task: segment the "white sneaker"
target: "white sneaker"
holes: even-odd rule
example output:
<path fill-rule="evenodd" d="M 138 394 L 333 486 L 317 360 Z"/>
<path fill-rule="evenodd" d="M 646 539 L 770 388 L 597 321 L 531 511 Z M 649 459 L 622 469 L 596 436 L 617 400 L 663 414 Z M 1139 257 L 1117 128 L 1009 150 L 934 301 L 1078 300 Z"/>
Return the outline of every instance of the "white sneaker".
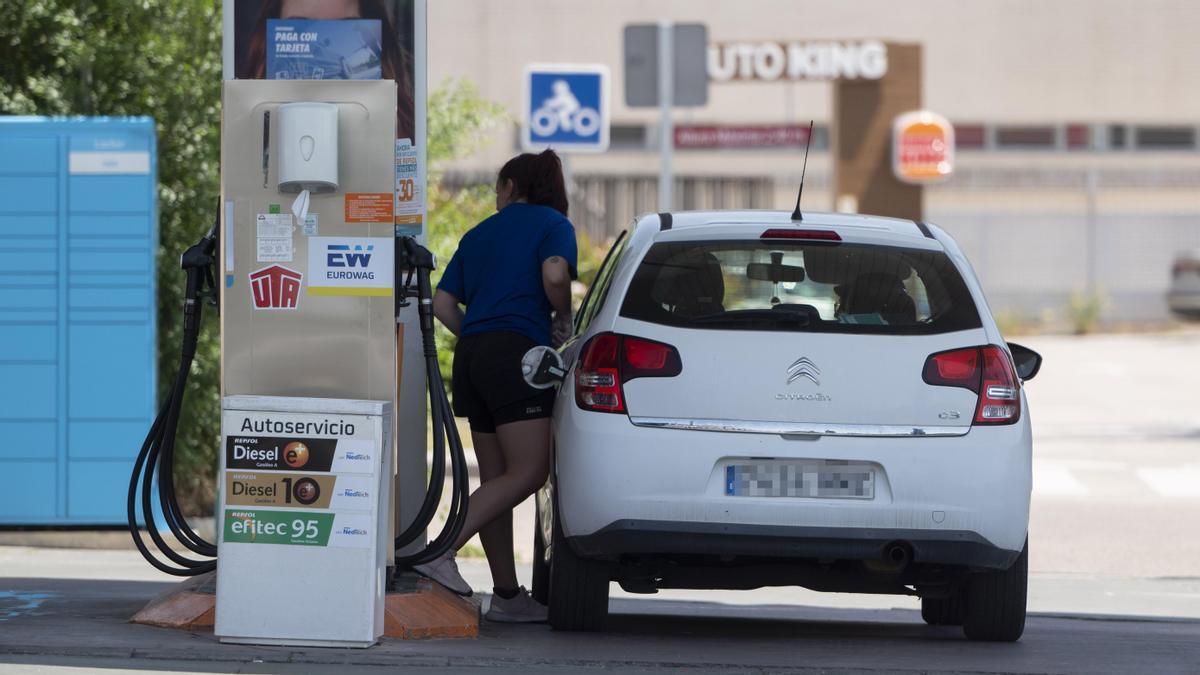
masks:
<path fill-rule="evenodd" d="M 548 620 L 548 608 L 534 600 L 526 589 L 522 586 L 513 598 L 507 599 L 493 593 L 488 611 L 485 616 L 487 620 L 495 622 L 514 623 L 540 623 Z"/>
<path fill-rule="evenodd" d="M 470 586 L 461 575 L 457 567 L 454 553 L 450 552 L 427 563 L 416 565 L 412 567 L 414 571 L 440 584 L 449 590 L 464 597 L 472 595 L 472 590 Z"/>

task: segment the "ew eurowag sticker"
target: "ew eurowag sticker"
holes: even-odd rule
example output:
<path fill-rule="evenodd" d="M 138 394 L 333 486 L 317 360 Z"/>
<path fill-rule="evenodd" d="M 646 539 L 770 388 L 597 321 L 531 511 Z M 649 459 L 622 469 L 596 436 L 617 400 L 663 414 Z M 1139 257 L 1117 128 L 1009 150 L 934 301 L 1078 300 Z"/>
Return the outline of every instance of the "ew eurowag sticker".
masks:
<path fill-rule="evenodd" d="M 298 300 L 303 279 L 303 273 L 278 265 L 273 265 L 248 274 L 254 307 L 257 310 L 294 310 L 298 308 Z"/>
<path fill-rule="evenodd" d="M 309 272 L 308 295 L 341 296 L 391 296 L 394 283 L 394 237 L 349 238 L 316 236 L 309 239 Z"/>

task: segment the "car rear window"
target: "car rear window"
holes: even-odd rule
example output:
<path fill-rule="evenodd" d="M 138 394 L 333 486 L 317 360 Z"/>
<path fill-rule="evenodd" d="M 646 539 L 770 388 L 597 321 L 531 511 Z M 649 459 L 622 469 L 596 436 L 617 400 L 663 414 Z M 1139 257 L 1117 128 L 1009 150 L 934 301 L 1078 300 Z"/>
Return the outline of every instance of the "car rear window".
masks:
<path fill-rule="evenodd" d="M 978 310 L 959 272 L 944 252 L 872 245 L 804 241 L 717 240 L 654 243 L 638 267 L 621 307 L 623 317 L 676 327 L 908 335 L 943 333 L 981 327 Z"/>

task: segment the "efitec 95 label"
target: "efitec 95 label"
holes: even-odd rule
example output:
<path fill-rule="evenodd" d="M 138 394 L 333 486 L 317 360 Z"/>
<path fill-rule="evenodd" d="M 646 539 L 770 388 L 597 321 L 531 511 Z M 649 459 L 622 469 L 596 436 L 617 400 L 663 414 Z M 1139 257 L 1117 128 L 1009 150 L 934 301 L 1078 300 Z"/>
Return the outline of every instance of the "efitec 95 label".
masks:
<path fill-rule="evenodd" d="M 328 545 L 335 515 L 331 513 L 320 513 L 227 509 L 225 513 L 223 532 L 224 541 L 228 543 L 244 543 L 322 546 Z"/>

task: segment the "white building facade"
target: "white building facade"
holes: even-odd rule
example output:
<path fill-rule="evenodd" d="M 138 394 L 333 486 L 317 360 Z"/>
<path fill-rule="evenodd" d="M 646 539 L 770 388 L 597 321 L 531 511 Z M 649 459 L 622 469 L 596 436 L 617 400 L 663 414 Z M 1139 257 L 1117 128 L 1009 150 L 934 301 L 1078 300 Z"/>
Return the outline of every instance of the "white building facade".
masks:
<path fill-rule="evenodd" d="M 459 77 L 474 82 L 485 97 L 503 104 L 515 121 L 521 110 L 522 74 L 528 63 L 603 63 L 611 68 L 613 113 L 609 152 L 571 157 L 573 220 L 596 239 L 613 235 L 639 212 L 655 209 L 659 138 L 656 109 L 628 108 L 624 101 L 622 30 L 628 24 L 667 21 L 706 23 L 709 31 L 709 103 L 675 111 L 675 208 L 792 207 L 808 121 L 816 123 L 804 202 L 813 210 L 835 210 L 828 151 L 833 88 L 822 78 L 866 75 L 888 64 L 874 45 L 893 41 L 923 46 L 923 105 L 951 120 L 957 134 L 955 172 L 948 181 L 925 189 L 925 216 L 956 235 L 976 266 L 996 312 L 1026 319 L 1066 320 L 1071 294 L 1092 293 L 1104 299 L 1106 320 L 1139 322 L 1167 318 L 1164 297 L 1177 251 L 1200 247 L 1200 116 L 1200 2 L 1181 0 L 699 0 L 434 0 L 429 7 L 430 81 Z M 486 149 L 447 168 L 461 178 L 489 181 L 500 164 L 518 150 L 515 131 L 508 127 Z"/>

